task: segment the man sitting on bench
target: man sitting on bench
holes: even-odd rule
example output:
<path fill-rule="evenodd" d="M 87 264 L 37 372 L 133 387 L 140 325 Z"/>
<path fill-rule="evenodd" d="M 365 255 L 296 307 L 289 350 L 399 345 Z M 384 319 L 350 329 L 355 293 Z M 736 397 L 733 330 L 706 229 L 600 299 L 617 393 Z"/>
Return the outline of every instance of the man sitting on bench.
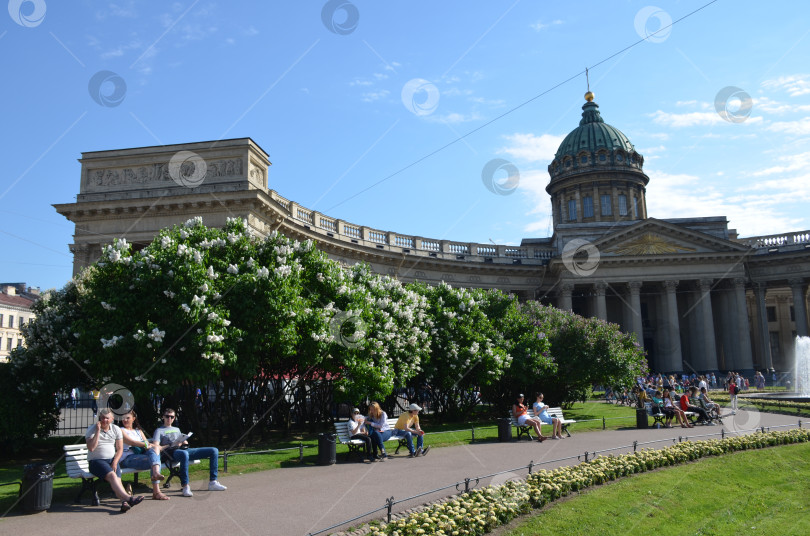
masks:
<path fill-rule="evenodd" d="M 163 412 L 163 426 L 156 429 L 152 441 L 159 443 L 161 450 L 167 453 L 173 461 L 179 462 L 182 493 L 183 497 L 193 497 L 190 487 L 188 469 L 188 461 L 209 458 L 209 478 L 208 491 L 222 491 L 228 489 L 217 481 L 218 467 L 218 449 L 214 447 L 187 448 L 187 441 L 183 441 L 179 446 L 173 445 L 181 436 L 180 429 L 172 425 L 176 416 L 174 409 L 166 408 Z"/>
<path fill-rule="evenodd" d="M 423 448 L 424 432 L 420 427 L 418 413 L 422 408 L 418 405 L 413 403 L 408 406 L 408 412 L 400 415 L 395 425 L 393 435 L 399 437 L 406 439 L 407 444 L 411 457 L 425 456 L 431 448 L 428 446 Z M 414 434 L 417 438 L 417 442 L 416 449 L 414 448 L 413 439 Z"/>
<path fill-rule="evenodd" d="M 698 391 L 696 387 L 692 386 L 680 398 L 680 403 L 681 409 L 685 412 L 692 412 L 698 414 L 698 422 L 709 425 L 715 425 L 713 423 L 704 409 L 694 405 L 690 404 L 688 393 L 691 394 L 695 399 Z"/>

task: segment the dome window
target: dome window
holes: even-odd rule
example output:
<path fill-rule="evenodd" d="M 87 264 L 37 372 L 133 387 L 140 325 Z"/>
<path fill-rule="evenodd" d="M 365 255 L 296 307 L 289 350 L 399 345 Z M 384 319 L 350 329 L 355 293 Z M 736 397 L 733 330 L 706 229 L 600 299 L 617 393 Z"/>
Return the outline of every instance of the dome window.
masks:
<path fill-rule="evenodd" d="M 616 157 L 616 161 L 621 162 L 623 161 L 623 155 L 621 154 L 617 154 Z"/>
<path fill-rule="evenodd" d="M 607 159 L 606 155 L 604 153 L 600 153 L 599 156 L 599 161 L 601 162 L 605 162 Z"/>
<path fill-rule="evenodd" d="M 587 163 L 588 161 L 588 157 L 584 155 L 582 156 L 581 157 L 581 163 Z"/>

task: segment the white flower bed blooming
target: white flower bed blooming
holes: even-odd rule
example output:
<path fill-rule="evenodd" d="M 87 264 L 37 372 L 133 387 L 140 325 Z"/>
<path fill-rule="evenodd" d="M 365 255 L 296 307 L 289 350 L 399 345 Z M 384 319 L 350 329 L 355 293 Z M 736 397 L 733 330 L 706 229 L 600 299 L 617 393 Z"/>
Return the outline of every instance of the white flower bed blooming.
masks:
<path fill-rule="evenodd" d="M 778 431 L 694 442 L 686 441 L 660 450 L 646 449 L 630 454 L 600 457 L 577 465 L 550 470 L 541 470 L 528 476 L 525 481 L 511 481 L 503 485 L 474 490 L 440 504 L 430 506 L 419 512 L 403 517 L 385 525 L 372 528 L 371 536 L 400 536 L 433 535 L 439 536 L 482 535 L 520 515 L 577 491 L 637 473 L 680 464 L 706 457 L 741 451 L 810 441 L 810 429 L 794 429 L 789 431 Z"/>

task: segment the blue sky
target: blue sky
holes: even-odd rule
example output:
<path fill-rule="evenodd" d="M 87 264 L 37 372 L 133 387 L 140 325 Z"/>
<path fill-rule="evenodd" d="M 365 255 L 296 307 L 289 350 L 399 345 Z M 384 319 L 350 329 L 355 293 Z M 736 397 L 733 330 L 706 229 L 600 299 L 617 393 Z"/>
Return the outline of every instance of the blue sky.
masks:
<path fill-rule="evenodd" d="M 516 244 L 523 238 L 551 235 L 547 167 L 561 139 L 578 124 L 587 82 L 578 74 L 591 65 L 590 82 L 604 120 L 623 131 L 646 158 L 648 215 L 660 218 L 725 215 L 742 237 L 810 229 L 807 207 L 810 200 L 810 73 L 810 3 L 796 0 L 769 4 L 720 0 L 624 52 L 642 36 L 701 7 L 706 2 L 586 1 L 569 4 L 523 0 L 507 2 L 375 2 L 364 0 L 322 2 L 100 1 L 10 0 L 8 14 L 0 12 L 0 58 L 3 119 L 0 148 L 5 166 L 0 182 L 0 281 L 23 281 L 42 288 L 61 287 L 71 277 L 73 225 L 55 212 L 51 204 L 72 202 L 79 189 L 80 152 L 251 136 L 271 156 L 270 187 L 300 204 L 350 222 L 404 234 L 472 242 Z M 492 159 L 504 159 L 516 167 L 521 178 L 509 195 L 498 195 L 485 187 L 481 172 Z M 113 72 L 119 85 L 107 81 L 90 94 L 91 79 L 101 71 Z M 478 131 L 420 161 L 424 157 L 480 127 Z M 504 181 L 507 172 L 499 170 L 493 180 Z"/>

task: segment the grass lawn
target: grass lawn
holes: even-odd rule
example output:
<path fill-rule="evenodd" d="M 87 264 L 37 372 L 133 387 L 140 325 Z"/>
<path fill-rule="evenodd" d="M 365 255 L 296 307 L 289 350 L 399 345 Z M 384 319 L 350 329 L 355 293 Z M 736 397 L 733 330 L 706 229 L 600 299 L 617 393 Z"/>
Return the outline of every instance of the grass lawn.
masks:
<path fill-rule="evenodd" d="M 799 444 L 731 454 L 633 476 L 589 490 L 549 506 L 541 512 L 519 520 L 494 532 L 498 536 L 560 535 L 570 536 L 600 534 L 645 535 L 663 534 L 728 535 L 748 534 L 769 535 L 802 535 L 810 533 L 810 496 L 807 492 L 807 483 L 810 479 L 810 444 Z"/>
<path fill-rule="evenodd" d="M 263 446 L 252 446 L 241 451 L 251 451 L 290 448 L 294 450 L 262 454 L 241 454 L 237 451 L 229 453 L 228 473 L 224 472 L 223 461 L 220 457 L 220 471 L 221 475 L 248 473 L 285 467 L 299 466 L 299 443 L 304 445 L 304 464 L 315 464 L 317 460 L 317 437 L 303 436 L 291 440 L 274 442 Z M 599 401 L 593 401 L 582 404 L 575 404 L 573 408 L 564 412 L 567 418 L 583 421 L 571 426 L 572 433 L 601 430 L 603 416 L 608 429 L 635 426 L 635 409 Z M 472 423 L 431 424 L 430 414 L 422 418 L 428 444 L 432 447 L 442 447 L 469 444 L 474 426 L 476 442 L 497 441 L 497 425 L 491 417 Z M 61 444 L 76 441 L 54 438 L 44 441 L 35 454 L 3 460 L 0 464 L 0 484 L 21 480 L 23 465 L 33 462 L 55 463 L 60 457 L 62 452 Z M 53 503 L 71 504 L 81 485 L 80 480 L 67 478 L 64 461 L 58 461 L 55 470 Z M 18 486 L 1 486 L 0 491 L 0 516 L 12 506 L 17 498 Z M 198 465 L 190 467 L 190 479 L 197 480 L 207 478 L 209 464 L 205 460 Z M 338 443 L 337 448 L 338 462 L 346 459 L 348 449 Z M 103 483 L 99 485 L 99 494 L 110 494 L 109 485 Z M 135 490 L 139 493 L 148 493 L 150 489 L 142 484 Z M 124 482 L 132 482 L 133 475 L 125 475 Z M 86 505 L 90 500 L 86 493 L 83 500 Z M 180 484 L 174 479 L 171 485 L 176 488 Z"/>

